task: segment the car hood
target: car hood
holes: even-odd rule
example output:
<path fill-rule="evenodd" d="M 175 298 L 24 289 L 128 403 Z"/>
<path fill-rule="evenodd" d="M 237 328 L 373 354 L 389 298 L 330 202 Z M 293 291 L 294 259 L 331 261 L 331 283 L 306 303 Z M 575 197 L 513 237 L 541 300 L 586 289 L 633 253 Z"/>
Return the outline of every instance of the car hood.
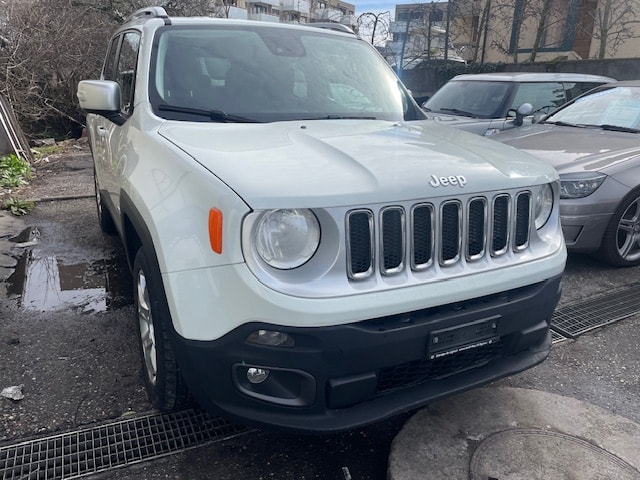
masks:
<path fill-rule="evenodd" d="M 332 120 L 317 120 L 256 124 L 232 124 L 165 122 L 158 133 L 187 153 L 222 180 L 254 208 L 323 207 L 364 204 L 476 193 L 547 182 L 558 177 L 553 169 L 532 157 L 476 135 L 442 126 L 432 121 L 411 122 L 402 124 L 384 121 Z"/>
<path fill-rule="evenodd" d="M 629 160 L 637 160 L 640 155 L 640 135 L 631 133 L 607 131 L 599 129 L 570 127 L 547 124 L 538 124 L 498 134 L 490 138 L 526 151 L 534 155 L 556 168 L 560 173 L 582 171 L 598 171 L 612 175 L 624 167 Z"/>

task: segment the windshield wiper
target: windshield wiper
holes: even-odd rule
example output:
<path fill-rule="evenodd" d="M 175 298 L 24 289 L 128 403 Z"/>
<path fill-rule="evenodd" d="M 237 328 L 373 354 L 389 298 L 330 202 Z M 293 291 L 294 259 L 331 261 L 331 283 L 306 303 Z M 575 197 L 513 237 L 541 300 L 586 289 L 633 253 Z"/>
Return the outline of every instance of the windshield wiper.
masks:
<path fill-rule="evenodd" d="M 465 111 L 453 108 L 441 108 L 437 111 L 439 112 L 433 112 L 436 113 L 441 112 L 448 113 L 452 113 L 458 115 L 474 118 L 476 118 L 476 115 L 470 112 Z"/>
<path fill-rule="evenodd" d="M 207 117 L 213 121 L 227 123 L 262 123 L 253 119 L 226 113 L 220 110 L 210 110 L 187 107 L 165 104 L 161 104 L 157 106 L 159 110 L 172 112 L 189 114 Z"/>
<path fill-rule="evenodd" d="M 557 126 L 573 127 L 578 128 L 586 128 L 587 126 L 588 125 L 581 124 L 577 124 L 561 121 L 542 121 L 544 122 L 540 122 L 540 123 L 556 125 Z"/>
<path fill-rule="evenodd" d="M 615 125 L 607 124 L 599 125 L 603 130 L 614 131 L 632 133 L 640 133 L 640 130 L 638 129 L 627 127 Z"/>
<path fill-rule="evenodd" d="M 341 120 L 345 119 L 354 120 L 377 120 L 377 117 L 373 116 L 344 115 L 329 114 L 327 115 L 322 115 L 311 117 L 297 118 L 293 118 L 293 120 Z"/>

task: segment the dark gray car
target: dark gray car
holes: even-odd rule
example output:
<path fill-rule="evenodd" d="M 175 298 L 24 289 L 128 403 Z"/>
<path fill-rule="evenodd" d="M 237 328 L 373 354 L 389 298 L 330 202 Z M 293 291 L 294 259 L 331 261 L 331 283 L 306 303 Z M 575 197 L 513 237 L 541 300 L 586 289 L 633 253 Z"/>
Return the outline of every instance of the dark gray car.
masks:
<path fill-rule="evenodd" d="M 582 96 L 535 124 L 494 135 L 493 139 L 529 152 L 554 166 L 561 176 L 560 212 L 563 231 L 568 250 L 594 253 L 613 266 L 630 266 L 640 264 L 640 80 L 603 85 Z"/>
<path fill-rule="evenodd" d="M 593 88 L 602 84 L 615 81 L 613 78 L 596 75 L 568 73 L 539 73 L 506 72 L 502 73 L 472 74 L 458 75 L 442 87 L 422 106 L 429 116 L 447 125 L 478 134 L 487 136 L 522 125 L 524 120 L 529 123 L 533 114 L 538 113 L 549 114 L 560 106 Z"/>

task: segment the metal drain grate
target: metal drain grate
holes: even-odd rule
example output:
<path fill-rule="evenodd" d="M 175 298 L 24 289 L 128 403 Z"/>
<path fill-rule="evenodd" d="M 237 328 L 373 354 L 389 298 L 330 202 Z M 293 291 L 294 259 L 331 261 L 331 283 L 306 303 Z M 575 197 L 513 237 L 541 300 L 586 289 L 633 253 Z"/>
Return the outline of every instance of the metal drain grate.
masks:
<path fill-rule="evenodd" d="M 564 337 L 573 338 L 594 329 L 640 313 L 640 284 L 635 284 L 628 287 L 597 297 L 558 309 L 554 314 L 551 321 L 551 328 Z"/>
<path fill-rule="evenodd" d="M 4 480 L 46 480 L 71 479 L 179 452 L 212 441 L 220 441 L 248 432 L 247 428 L 232 424 L 222 419 L 210 416 L 200 410 L 187 410 L 168 414 L 146 416 L 34 440 L 0 448 L 0 477 Z"/>
<path fill-rule="evenodd" d="M 561 342 L 567 340 L 567 337 L 566 337 L 552 329 L 551 330 L 551 334 L 552 342 L 553 344 Z"/>

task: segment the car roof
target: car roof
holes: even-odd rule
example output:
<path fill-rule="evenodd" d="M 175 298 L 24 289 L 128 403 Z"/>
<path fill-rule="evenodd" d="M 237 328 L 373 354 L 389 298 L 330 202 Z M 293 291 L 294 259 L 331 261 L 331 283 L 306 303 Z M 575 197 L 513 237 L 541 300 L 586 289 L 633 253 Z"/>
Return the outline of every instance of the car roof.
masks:
<path fill-rule="evenodd" d="M 465 74 L 455 76 L 451 81 L 457 81 L 461 80 L 470 81 L 490 81 L 513 82 L 549 82 L 556 81 L 579 82 L 600 82 L 607 83 L 616 81 L 616 79 L 610 77 L 598 75 L 575 73 L 556 73 L 534 72 L 501 72 L 499 73 Z"/>
<path fill-rule="evenodd" d="M 628 80 L 624 81 L 617 81 L 610 84 L 609 87 L 640 87 L 640 80 Z"/>
<path fill-rule="evenodd" d="M 248 25 L 255 26 L 259 23 L 261 27 L 290 29 L 294 28 L 303 29 L 315 29 L 319 28 L 336 35 L 344 35 L 358 38 L 355 32 L 346 25 L 329 22 L 318 22 L 306 24 L 292 24 L 269 22 L 257 22 L 249 20 L 222 18 L 216 18 L 203 16 L 195 17 L 177 17 L 168 16 L 163 7 L 145 7 L 133 12 L 117 30 L 116 33 L 135 27 L 140 28 L 149 21 L 161 19 L 165 25 L 238 25 L 246 26 Z"/>

